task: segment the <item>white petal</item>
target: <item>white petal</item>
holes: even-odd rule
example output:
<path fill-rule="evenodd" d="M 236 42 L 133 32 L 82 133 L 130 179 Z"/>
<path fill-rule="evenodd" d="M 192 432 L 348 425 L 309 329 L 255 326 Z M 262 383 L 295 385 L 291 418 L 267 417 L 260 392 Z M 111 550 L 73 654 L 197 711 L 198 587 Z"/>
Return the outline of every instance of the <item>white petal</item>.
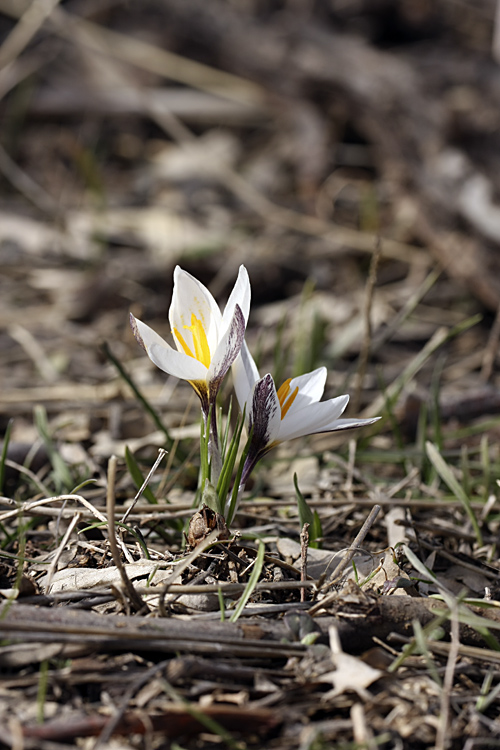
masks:
<path fill-rule="evenodd" d="M 272 375 L 268 374 L 255 383 L 253 391 L 248 403 L 247 412 L 249 415 L 249 425 L 253 430 L 252 444 L 256 453 L 263 450 L 277 439 L 280 428 L 281 420 L 281 410 Z"/>
<path fill-rule="evenodd" d="M 218 341 L 222 318 L 219 307 L 208 289 L 189 273 L 176 266 L 174 273 L 174 285 L 172 299 L 169 314 L 169 319 L 172 331 L 176 328 L 184 339 L 190 350 L 194 352 L 193 337 L 190 330 L 192 313 L 202 322 L 211 354 L 215 351 Z M 183 351 L 179 342 L 175 339 L 178 350 Z"/>
<path fill-rule="evenodd" d="M 254 385 L 260 378 L 256 365 L 245 341 L 244 340 L 239 355 L 233 364 L 232 369 L 234 385 L 235 390 L 240 409 L 242 411 L 253 389 Z M 247 418 L 248 416 L 248 408 L 247 410 Z"/>
<path fill-rule="evenodd" d="M 168 346 L 167 347 L 154 343 L 148 351 L 148 355 L 155 365 L 165 372 L 178 378 L 190 381 L 206 381 L 207 373 L 207 368 L 197 360 Z"/>
<path fill-rule="evenodd" d="M 130 316 L 130 323 L 135 337 L 138 342 L 145 350 L 150 355 L 150 347 L 154 344 L 167 348 L 171 348 L 165 340 L 151 328 L 140 320 L 135 318 L 131 313 Z"/>
<path fill-rule="evenodd" d="M 251 296 L 251 291 L 248 273 L 244 265 L 240 265 L 238 276 L 223 313 L 223 327 L 228 326 L 233 315 L 235 305 L 238 304 L 242 312 L 246 326 L 249 316 Z"/>
<path fill-rule="evenodd" d="M 244 340 L 245 330 L 245 323 L 240 306 L 236 304 L 230 325 L 222 337 L 214 353 L 208 370 L 207 379 L 210 386 L 211 396 L 215 396 L 225 376 L 233 363 L 239 354 Z"/>
<path fill-rule="evenodd" d="M 294 378 L 290 381 L 290 391 L 292 394 L 297 386 L 299 390 L 293 404 L 294 410 L 298 409 L 320 400 L 323 394 L 327 376 L 327 372 L 326 367 L 321 367 L 311 372 Z"/>
<path fill-rule="evenodd" d="M 135 317 L 131 313 L 130 318 L 132 329 L 137 340 L 146 351 L 149 357 L 157 367 L 167 373 L 186 380 L 206 380 L 207 369 L 199 362 L 193 358 L 186 355 L 175 350 L 160 336 L 151 328 Z"/>
<path fill-rule="evenodd" d="M 344 430 L 359 427 L 370 425 L 378 421 L 382 417 L 374 417 L 376 418 L 362 419 L 339 419 L 335 421 L 335 426 L 329 429 L 336 431 Z"/>
<path fill-rule="evenodd" d="M 328 431 L 334 429 L 339 417 L 345 409 L 349 400 L 349 396 L 345 395 L 328 401 L 310 404 L 306 407 L 298 410 L 291 407 L 281 423 L 278 439 L 280 442 L 315 433 Z"/>

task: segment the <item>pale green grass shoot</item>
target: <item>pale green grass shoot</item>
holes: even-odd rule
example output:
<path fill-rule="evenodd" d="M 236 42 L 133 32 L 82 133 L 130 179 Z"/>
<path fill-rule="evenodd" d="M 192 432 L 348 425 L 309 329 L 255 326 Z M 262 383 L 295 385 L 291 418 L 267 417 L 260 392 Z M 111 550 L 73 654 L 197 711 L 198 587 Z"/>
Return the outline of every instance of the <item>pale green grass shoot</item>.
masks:
<path fill-rule="evenodd" d="M 442 373 L 444 368 L 445 360 L 443 353 L 440 353 L 432 374 L 430 392 L 431 404 L 430 415 L 433 434 L 433 439 L 439 451 L 442 451 L 444 446 L 442 426 L 442 422 L 440 404 L 440 388 Z"/>
<path fill-rule="evenodd" d="M 461 503 L 471 523 L 479 547 L 483 547 L 483 537 L 475 514 L 471 506 L 471 502 L 469 497 L 457 479 L 451 468 L 442 457 L 435 445 L 428 441 L 426 444 L 427 455 L 441 478 Z"/>
<path fill-rule="evenodd" d="M 153 492 L 149 486 L 143 487 L 145 480 L 141 470 L 134 456 L 129 449 L 127 445 L 125 448 L 125 459 L 128 471 L 138 491 L 142 488 L 142 496 L 151 504 L 157 504 L 158 501 Z"/>
<path fill-rule="evenodd" d="M 264 561 L 265 551 L 265 546 L 263 542 L 259 541 L 258 549 L 254 564 L 248 582 L 235 610 L 230 619 L 230 622 L 234 623 L 238 620 L 242 612 L 253 592 L 259 580 L 261 574 Z"/>
<path fill-rule="evenodd" d="M 293 478 L 296 496 L 300 530 L 303 528 L 304 524 L 309 524 L 309 546 L 312 548 L 319 548 L 320 544 L 317 540 L 323 536 L 322 524 L 317 510 L 312 511 L 300 490 L 298 484 L 297 474 L 294 473 Z"/>
<path fill-rule="evenodd" d="M 57 493 L 65 490 L 69 491 L 73 485 L 74 481 L 70 470 L 54 444 L 53 437 L 49 425 L 45 408 L 40 403 L 34 406 L 34 422 L 38 432 L 47 452 L 53 471 L 53 480 Z"/>
<path fill-rule="evenodd" d="M 252 437 L 252 429 L 249 434 L 241 455 L 233 485 L 229 507 L 226 514 L 226 520 L 228 524 L 231 524 L 235 514 L 240 496 L 240 486 L 244 465 L 250 448 Z"/>
<path fill-rule="evenodd" d="M 480 713 L 484 713 L 489 707 L 500 695 L 500 682 L 492 689 L 491 688 L 494 676 L 494 672 L 491 668 L 486 674 L 483 681 L 480 694 L 477 699 L 475 709 Z"/>
<path fill-rule="evenodd" d="M 416 646 L 415 654 L 420 654 L 424 657 L 428 671 L 438 686 L 442 689 L 442 681 L 440 677 L 434 660 L 427 644 L 427 638 L 421 623 L 417 620 L 413 620 L 412 624 Z"/>
<path fill-rule="evenodd" d="M 317 311 L 310 310 L 314 294 L 315 284 L 312 279 L 306 279 L 302 290 L 299 311 L 299 321 L 292 344 L 293 356 L 293 362 L 291 370 L 292 378 L 311 371 L 317 367 L 323 351 L 326 347 L 325 324 L 321 319 Z M 275 382 L 282 382 L 281 379 Z"/>
<path fill-rule="evenodd" d="M 217 487 L 218 506 L 217 510 L 221 515 L 225 515 L 225 509 L 228 495 L 239 450 L 245 418 L 243 413 L 237 420 L 233 434 L 228 446 L 226 453 L 223 458 L 223 464 Z"/>

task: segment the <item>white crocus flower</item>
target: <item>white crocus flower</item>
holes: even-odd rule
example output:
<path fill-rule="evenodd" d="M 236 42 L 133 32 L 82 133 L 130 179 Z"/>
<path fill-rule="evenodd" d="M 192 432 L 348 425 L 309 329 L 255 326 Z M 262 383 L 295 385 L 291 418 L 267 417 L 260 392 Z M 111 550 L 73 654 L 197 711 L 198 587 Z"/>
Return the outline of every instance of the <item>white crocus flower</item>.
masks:
<path fill-rule="evenodd" d="M 190 274 L 177 266 L 174 272 L 174 287 L 169 313 L 170 326 L 176 348 L 174 348 L 146 324 L 130 315 L 131 325 L 136 338 L 154 364 L 166 373 L 188 381 L 199 396 L 204 416 L 206 420 L 225 376 L 238 355 L 244 339 L 246 324 L 249 313 L 251 292 L 248 274 L 244 266 L 240 266 L 237 280 L 222 314 L 208 289 Z M 215 421 L 215 409 L 212 418 L 213 436 L 216 442 Z"/>
<path fill-rule="evenodd" d="M 318 433 L 344 430 L 372 424 L 380 418 L 364 419 L 352 419 L 340 418 L 348 403 L 350 396 L 344 395 L 321 402 L 328 372 L 324 366 L 309 373 L 286 380 L 277 390 L 272 376 L 268 374 L 261 378 L 248 348 L 244 342 L 239 356 L 233 366 L 233 374 L 236 392 L 240 408 L 245 410 L 248 430 L 252 432 L 252 438 L 241 481 L 243 485 L 257 462 L 273 448 L 282 442 L 303 436 Z"/>

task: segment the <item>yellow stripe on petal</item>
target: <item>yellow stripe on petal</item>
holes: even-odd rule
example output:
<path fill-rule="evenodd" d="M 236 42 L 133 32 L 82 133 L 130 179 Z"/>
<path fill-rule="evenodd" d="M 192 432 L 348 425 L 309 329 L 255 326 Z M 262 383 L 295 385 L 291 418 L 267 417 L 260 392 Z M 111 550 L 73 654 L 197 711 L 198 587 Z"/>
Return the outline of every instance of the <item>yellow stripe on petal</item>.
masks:
<path fill-rule="evenodd" d="M 281 420 L 283 420 L 293 403 L 299 391 L 299 387 L 297 386 L 292 393 L 288 397 L 281 406 Z M 290 389 L 288 385 L 288 393 Z"/>
<path fill-rule="evenodd" d="M 193 313 L 191 316 L 191 326 L 183 326 L 183 328 L 191 331 L 193 339 L 193 345 L 194 351 L 189 347 L 180 331 L 175 327 L 172 332 L 181 346 L 184 353 L 189 356 L 197 360 L 201 363 L 208 369 L 211 361 L 211 355 L 206 333 L 201 320 Z"/>
<path fill-rule="evenodd" d="M 277 396 L 281 407 L 283 407 L 283 404 L 287 397 L 290 391 L 291 378 L 289 378 L 281 385 L 277 392 Z"/>
<path fill-rule="evenodd" d="M 186 354 L 191 357 L 195 358 L 195 356 L 185 341 L 184 338 L 177 328 L 174 328 L 172 332 L 175 336 L 179 342 L 185 354 Z"/>
<path fill-rule="evenodd" d="M 283 419 L 290 408 L 297 395 L 298 391 L 298 386 L 290 396 L 290 390 L 291 378 L 289 378 L 281 385 L 277 392 L 277 395 L 281 409 L 281 419 Z"/>
<path fill-rule="evenodd" d="M 191 326 L 183 326 L 192 332 L 193 338 L 193 343 L 195 351 L 195 358 L 207 367 L 208 370 L 211 360 L 211 356 L 206 333 L 201 320 L 196 317 L 194 313 L 191 316 Z"/>

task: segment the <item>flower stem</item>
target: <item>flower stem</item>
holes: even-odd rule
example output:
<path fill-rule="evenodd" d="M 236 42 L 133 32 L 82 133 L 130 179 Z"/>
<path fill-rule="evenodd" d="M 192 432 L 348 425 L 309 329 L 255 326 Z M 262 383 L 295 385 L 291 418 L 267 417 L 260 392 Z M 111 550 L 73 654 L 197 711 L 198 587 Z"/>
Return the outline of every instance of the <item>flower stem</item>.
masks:
<path fill-rule="evenodd" d="M 222 467 L 222 461 L 219 446 L 217 428 L 216 411 L 215 404 L 210 405 L 210 419 L 208 445 L 208 453 L 211 469 L 211 482 L 215 488 L 218 482 Z"/>

